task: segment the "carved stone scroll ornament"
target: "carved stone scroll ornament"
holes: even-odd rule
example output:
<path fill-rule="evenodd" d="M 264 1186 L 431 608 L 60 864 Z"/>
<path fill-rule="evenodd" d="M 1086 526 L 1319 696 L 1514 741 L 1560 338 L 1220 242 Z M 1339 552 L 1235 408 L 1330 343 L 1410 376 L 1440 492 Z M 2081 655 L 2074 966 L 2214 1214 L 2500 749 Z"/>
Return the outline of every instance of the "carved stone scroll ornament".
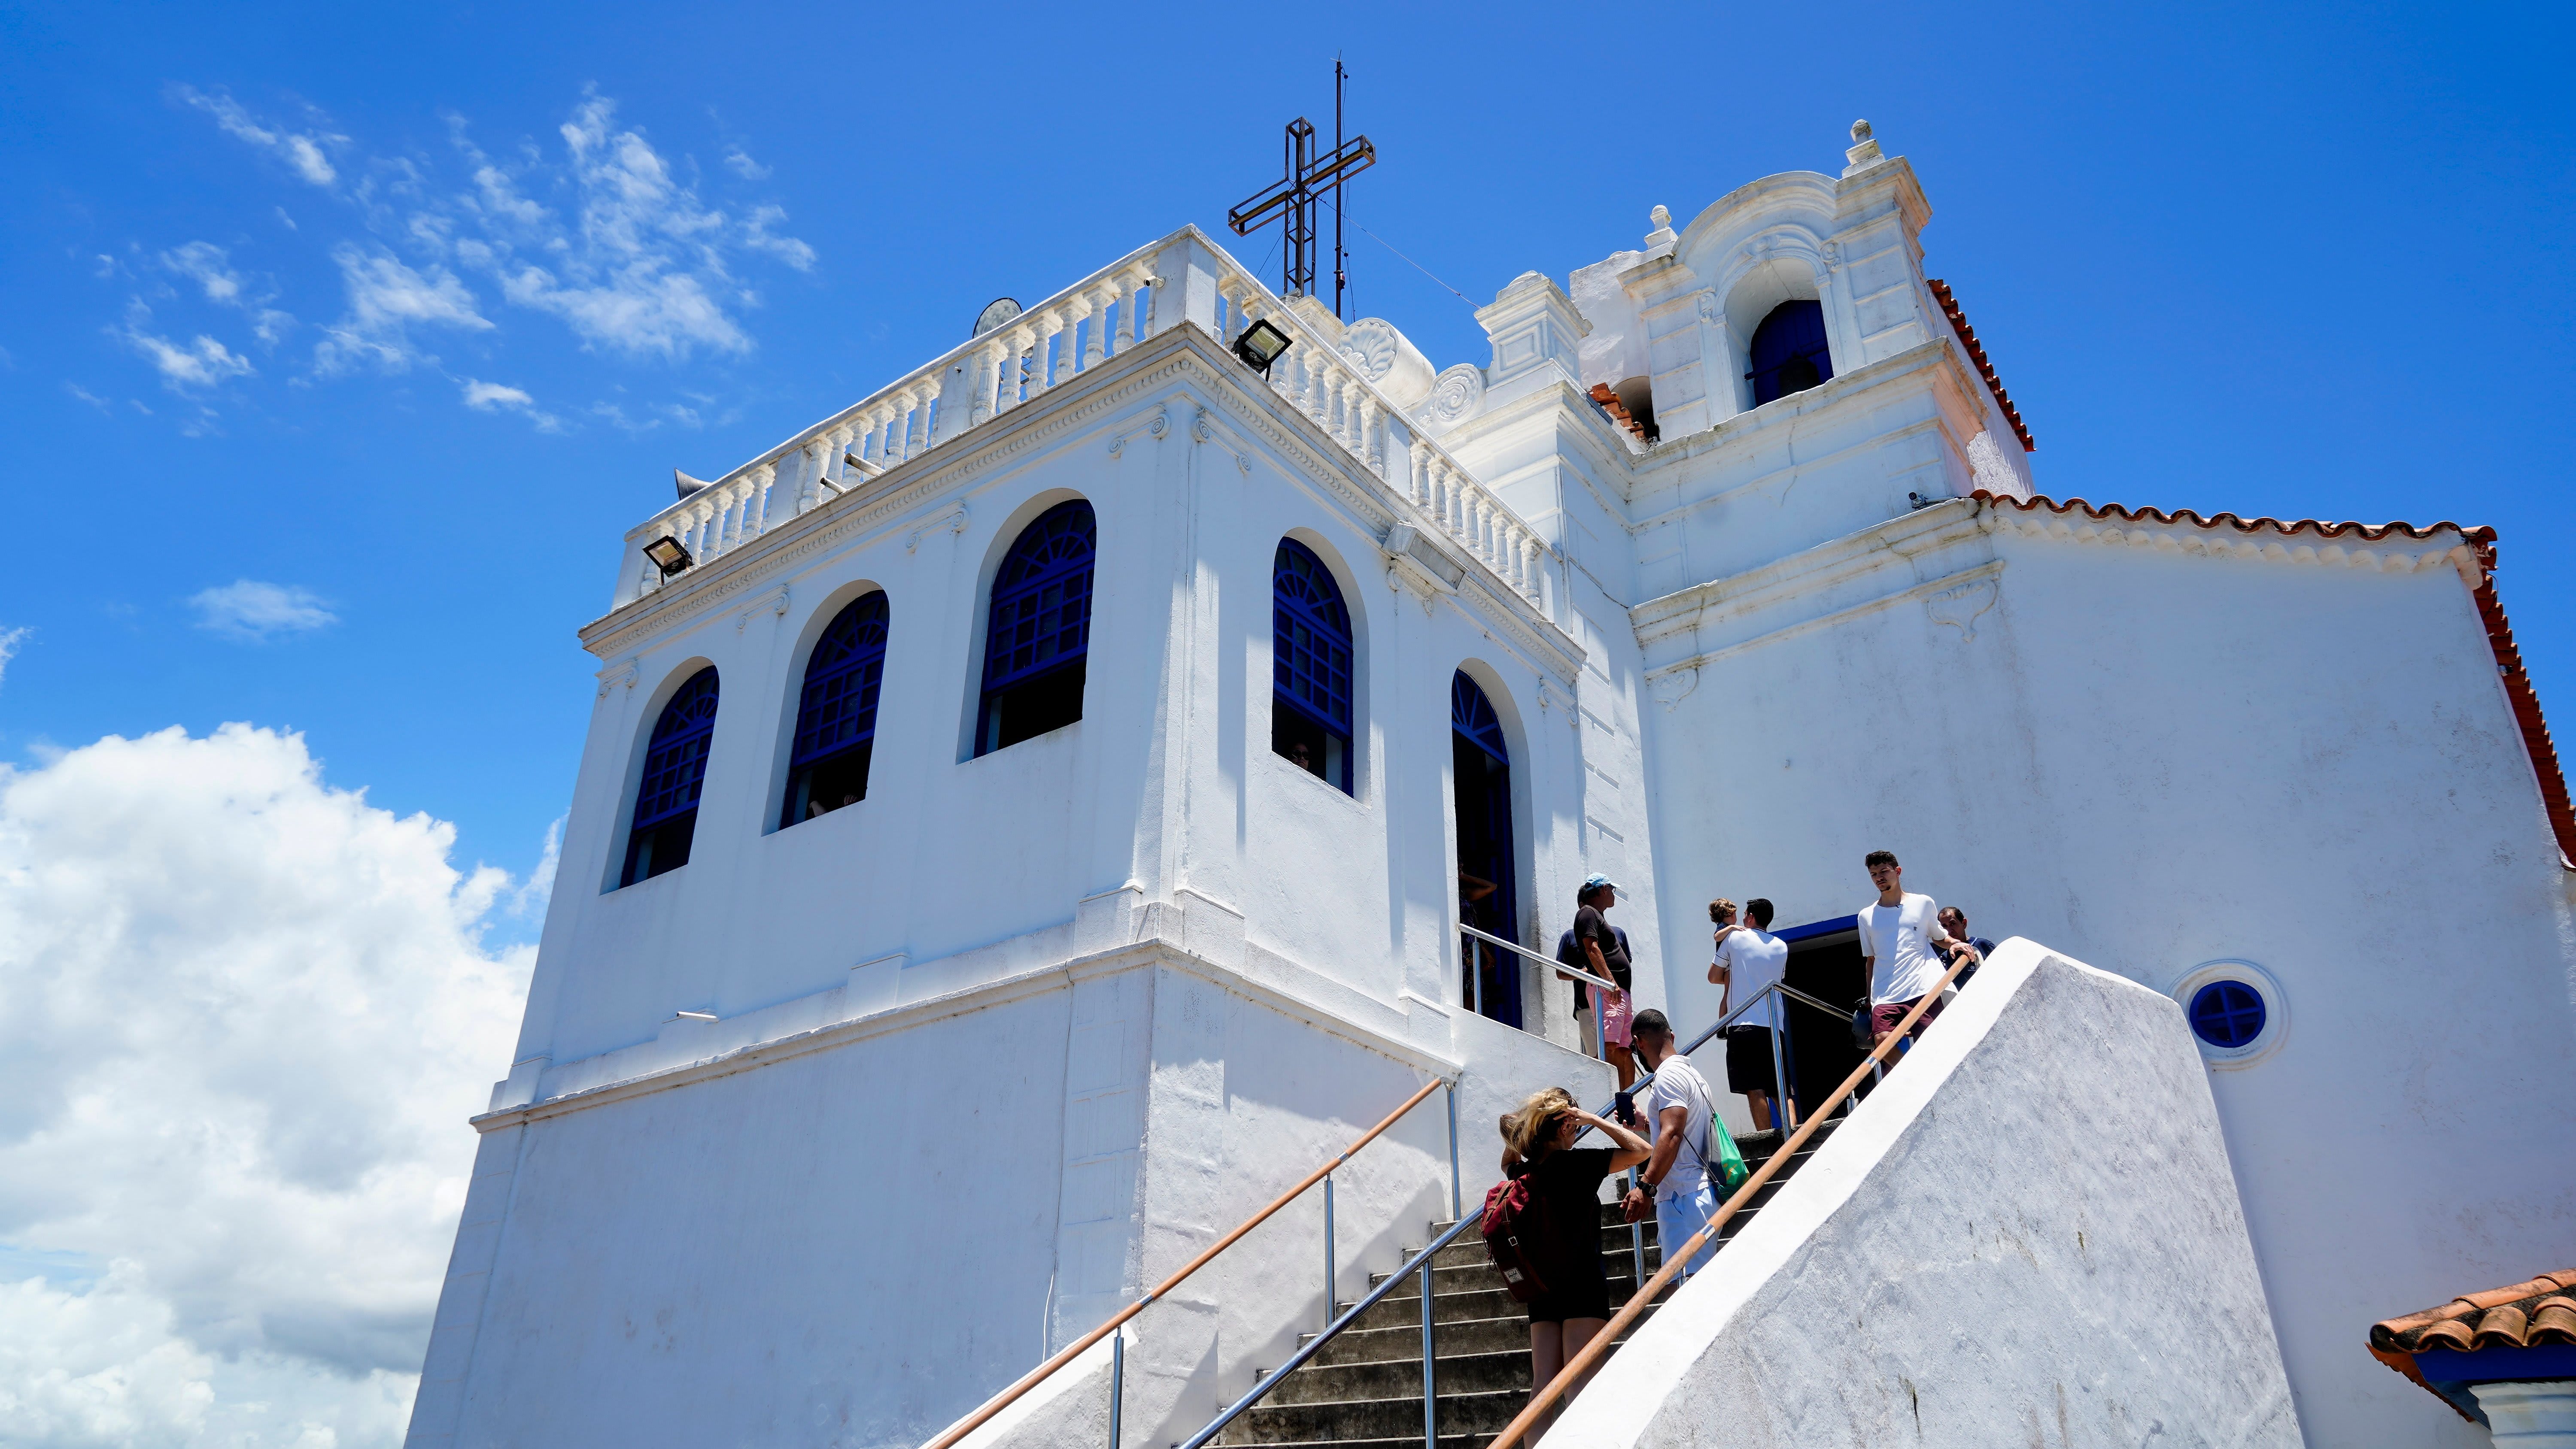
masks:
<path fill-rule="evenodd" d="M 1924 603 L 1934 624 L 1951 626 L 1960 629 L 1963 642 L 1972 641 L 1976 636 L 1974 621 L 1994 606 L 1998 595 L 1998 584 L 1993 578 L 1983 578 L 1927 596 Z"/>
<path fill-rule="evenodd" d="M 1157 440 L 1165 436 L 1170 426 L 1165 408 L 1158 404 L 1148 417 L 1141 422 L 1121 430 L 1113 436 L 1108 446 L 1109 455 L 1114 458 L 1121 457 L 1127 443 L 1136 433 L 1141 432 Z"/>
<path fill-rule="evenodd" d="M 1433 428 L 1444 431 L 1472 417 L 1481 407 L 1485 393 L 1485 377 L 1482 369 L 1471 363 L 1459 363 L 1445 370 L 1438 375 L 1430 395 L 1422 405 L 1423 418 Z"/>
<path fill-rule="evenodd" d="M 923 538 L 932 533 L 943 530 L 960 535 L 968 524 L 968 514 L 964 505 L 960 503 L 953 506 L 944 513 L 909 530 L 906 543 L 907 552 L 915 552 Z"/>
<path fill-rule="evenodd" d="M 1351 323 L 1342 337 L 1339 350 L 1348 358 L 1353 368 L 1372 384 L 1382 383 L 1395 367 L 1400 345 L 1395 328 L 1383 319 L 1364 318 Z"/>

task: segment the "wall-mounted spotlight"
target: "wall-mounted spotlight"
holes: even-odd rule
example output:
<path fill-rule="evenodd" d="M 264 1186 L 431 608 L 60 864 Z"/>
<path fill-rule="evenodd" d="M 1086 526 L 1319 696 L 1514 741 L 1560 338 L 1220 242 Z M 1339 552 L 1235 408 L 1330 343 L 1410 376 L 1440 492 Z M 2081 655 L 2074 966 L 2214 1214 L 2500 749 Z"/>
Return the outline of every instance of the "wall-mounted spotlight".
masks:
<path fill-rule="evenodd" d="M 645 545 L 643 550 L 647 556 L 660 570 L 663 578 L 667 579 L 692 566 L 694 560 L 686 548 L 674 536 L 665 535 Z"/>
<path fill-rule="evenodd" d="M 1266 319 L 1256 321 L 1236 339 L 1232 349 L 1241 360 L 1260 371 L 1266 376 L 1274 362 L 1292 345 L 1292 338 Z"/>

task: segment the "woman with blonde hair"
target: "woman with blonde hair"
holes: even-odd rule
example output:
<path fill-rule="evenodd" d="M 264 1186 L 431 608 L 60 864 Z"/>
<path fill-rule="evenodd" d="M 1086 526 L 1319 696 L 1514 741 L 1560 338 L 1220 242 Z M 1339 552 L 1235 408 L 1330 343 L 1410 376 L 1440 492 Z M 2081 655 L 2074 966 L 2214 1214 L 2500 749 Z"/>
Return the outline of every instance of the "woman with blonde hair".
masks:
<path fill-rule="evenodd" d="M 1528 1303 L 1534 1385 L 1546 1385 L 1606 1324 L 1611 1312 L 1600 1244 L 1600 1185 L 1613 1173 L 1647 1160 L 1651 1144 L 1628 1128 L 1580 1109 L 1567 1089 L 1550 1086 L 1534 1094 L 1500 1121 L 1505 1174 L 1527 1179 L 1532 1196 L 1544 1204 L 1545 1222 L 1558 1239 L 1549 1258 L 1561 1266 L 1541 1294 Z M 1588 1128 L 1601 1130 L 1617 1145 L 1605 1148 L 1577 1148 L 1573 1144 Z M 1583 1385 L 1578 1383 L 1557 1401 L 1559 1410 Z"/>

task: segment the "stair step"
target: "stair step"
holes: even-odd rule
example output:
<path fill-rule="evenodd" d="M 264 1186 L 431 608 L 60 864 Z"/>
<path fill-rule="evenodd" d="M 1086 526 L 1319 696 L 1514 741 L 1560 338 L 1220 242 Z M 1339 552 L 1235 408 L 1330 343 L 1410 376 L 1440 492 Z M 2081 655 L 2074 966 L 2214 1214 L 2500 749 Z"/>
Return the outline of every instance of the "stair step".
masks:
<path fill-rule="evenodd" d="M 1222 1438 L 1228 1444 L 1310 1444 L 1320 1440 L 1406 1438 L 1419 1444 L 1422 1432 L 1422 1407 L 1417 1380 L 1413 1396 L 1277 1405 L 1265 1402 L 1239 1417 Z M 1439 1394 L 1438 1426 L 1443 1435 L 1458 1433 L 1489 1435 L 1499 1431 L 1529 1400 L 1528 1388 Z"/>
<path fill-rule="evenodd" d="M 1421 1444 L 1421 1288 L 1418 1268 L 1307 1364 L 1283 1378 L 1259 1404 L 1231 1425 L 1218 1442 L 1229 1445 L 1299 1445 L 1314 1449 L 1410 1449 Z M 1439 1414 L 1438 1449 L 1480 1449 L 1527 1401 L 1530 1388 L 1527 1311 L 1504 1291 L 1482 1242 L 1471 1230 L 1432 1259 L 1432 1308 Z M 1600 1205 L 1600 1246 L 1613 1311 L 1637 1289 L 1636 1248 L 1642 1239 L 1646 1272 L 1658 1269 L 1662 1258 L 1652 1220 L 1631 1231 L 1614 1200 Z M 1838 1125 L 1829 1122 L 1731 1219 L 1720 1235 L 1720 1245 L 1741 1233 Z M 1782 1135 L 1774 1131 L 1737 1139 L 1749 1163 L 1758 1167 L 1778 1150 Z M 1631 1334 L 1658 1310 L 1648 1305 Z M 1371 1288 L 1384 1284 L 1385 1274 L 1372 1274 Z M 1435 1237 L 1455 1224 L 1433 1223 Z"/>

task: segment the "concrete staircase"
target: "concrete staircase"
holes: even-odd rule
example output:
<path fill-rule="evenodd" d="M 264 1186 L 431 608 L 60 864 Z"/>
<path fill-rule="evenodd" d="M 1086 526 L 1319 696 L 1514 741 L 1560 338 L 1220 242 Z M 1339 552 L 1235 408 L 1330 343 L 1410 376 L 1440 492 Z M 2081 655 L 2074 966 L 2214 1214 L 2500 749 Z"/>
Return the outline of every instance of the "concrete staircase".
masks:
<path fill-rule="evenodd" d="M 1228 1427 L 1216 1442 L 1222 1445 L 1297 1445 L 1325 1449 L 1396 1449 L 1423 1445 L 1421 1296 L 1417 1273 Z M 1439 1449 L 1481 1449 L 1527 1403 L 1532 1386 L 1527 1313 L 1506 1292 L 1480 1238 L 1471 1231 L 1434 1258 L 1433 1309 Z M 1602 1205 L 1599 1235 L 1613 1311 L 1633 1295 L 1638 1282 L 1631 1229 L 1619 1220 L 1615 1204 Z M 1834 1124 L 1828 1122 L 1721 1233 L 1720 1246 L 1740 1232 L 1827 1138 Z M 1758 1166 L 1779 1148 L 1781 1134 L 1768 1132 L 1737 1139 L 1750 1165 Z M 1652 1221 L 1642 1225 L 1645 1272 L 1652 1274 L 1662 1261 Z M 1431 1224 L 1434 1237 L 1451 1224 Z"/>

